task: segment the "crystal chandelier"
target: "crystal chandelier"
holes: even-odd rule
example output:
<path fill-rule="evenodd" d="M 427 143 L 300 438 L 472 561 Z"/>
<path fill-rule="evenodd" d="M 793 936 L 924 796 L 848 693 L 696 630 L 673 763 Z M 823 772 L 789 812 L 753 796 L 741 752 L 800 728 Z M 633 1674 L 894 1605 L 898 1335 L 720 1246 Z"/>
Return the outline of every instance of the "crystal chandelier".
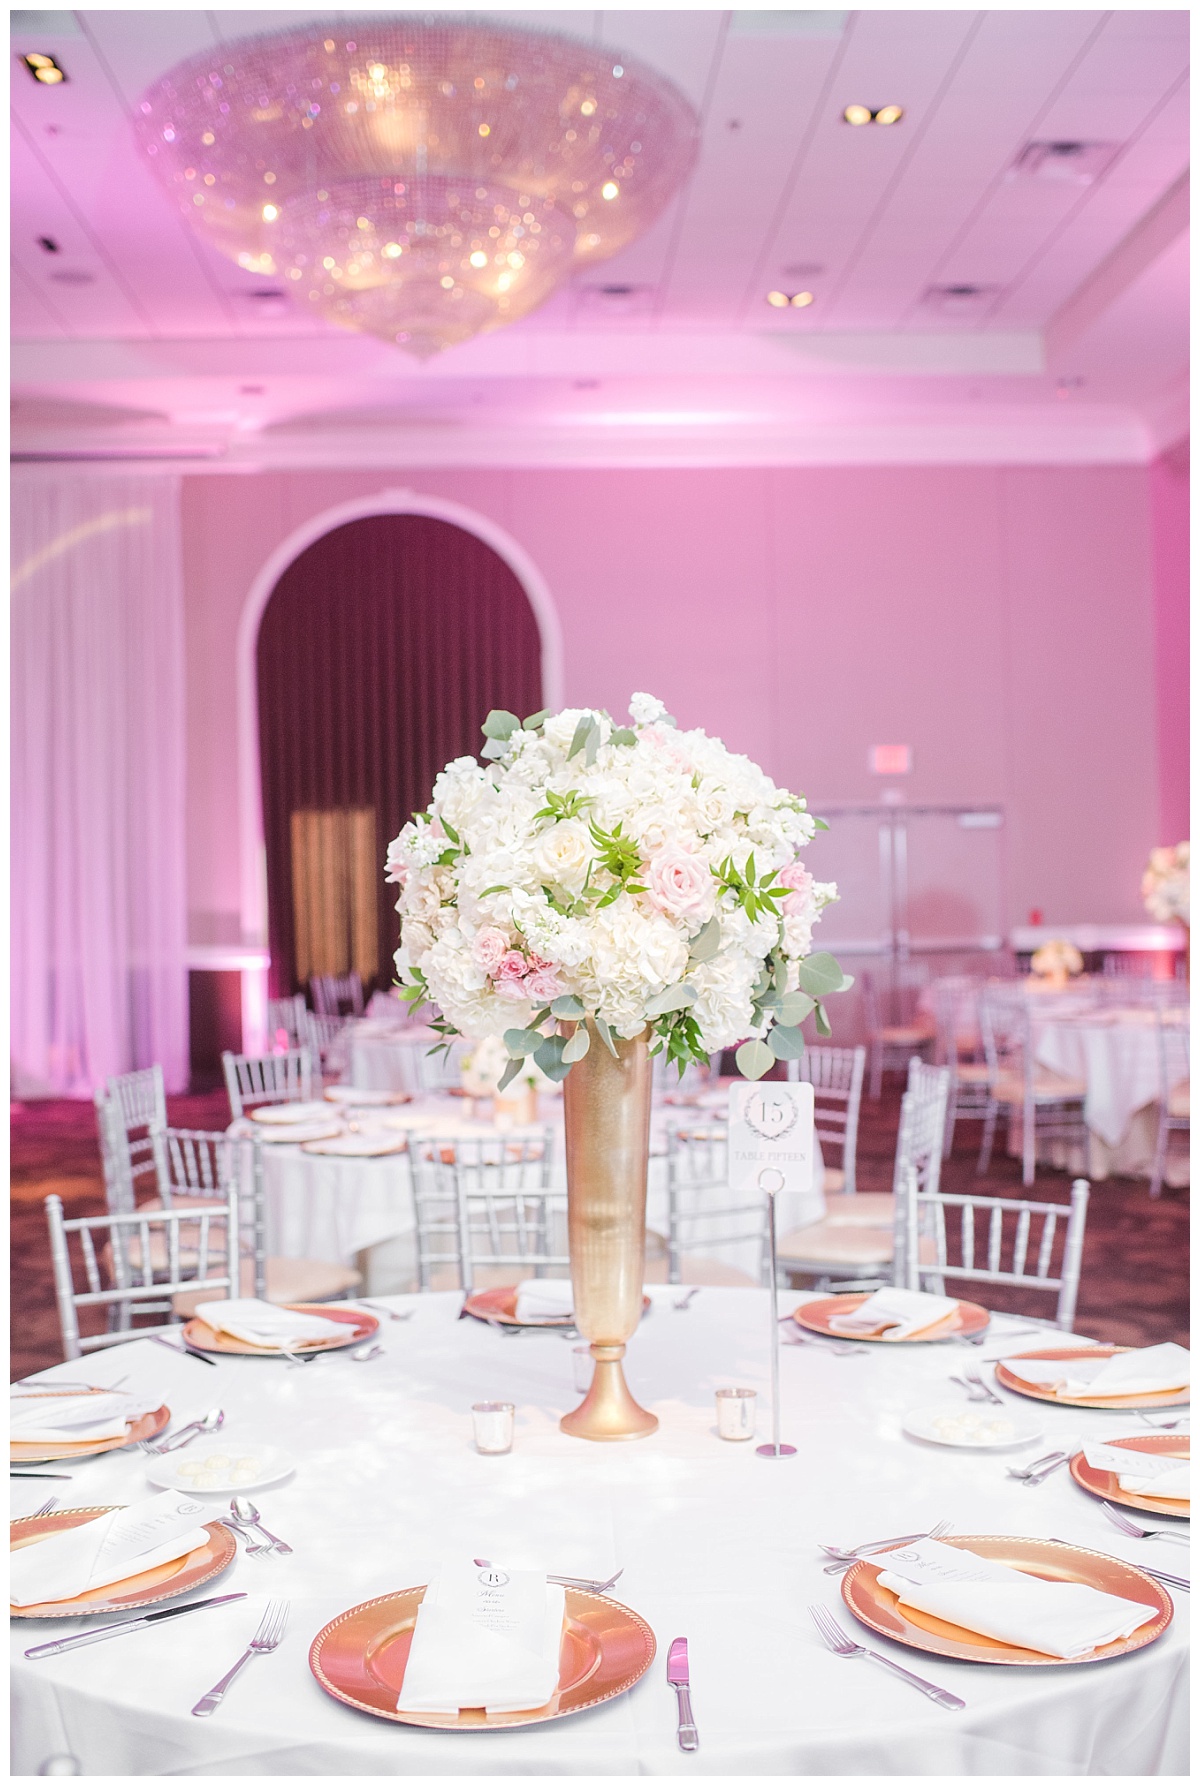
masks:
<path fill-rule="evenodd" d="M 154 170 L 200 236 L 245 269 L 282 278 L 301 306 L 346 327 L 374 334 L 423 357 L 529 314 L 580 265 L 607 258 L 641 234 L 677 190 L 697 156 L 698 124 L 692 107 L 667 80 L 608 49 L 469 16 L 379 14 L 321 22 L 244 40 L 182 63 L 146 94 L 137 113 L 138 136 Z"/>

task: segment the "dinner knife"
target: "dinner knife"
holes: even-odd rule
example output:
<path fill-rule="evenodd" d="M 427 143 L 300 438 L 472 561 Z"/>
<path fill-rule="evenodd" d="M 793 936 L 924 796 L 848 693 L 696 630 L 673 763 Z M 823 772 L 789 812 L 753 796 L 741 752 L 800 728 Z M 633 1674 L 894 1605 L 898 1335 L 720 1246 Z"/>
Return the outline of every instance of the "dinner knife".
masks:
<path fill-rule="evenodd" d="M 168 1619 L 208 1607 L 221 1605 L 246 1598 L 247 1594 L 243 1592 L 208 1598 L 185 1605 L 161 1609 L 138 1618 L 125 1620 L 31 1648 L 24 1652 L 27 1659 L 37 1659 L 103 1640 L 129 1631 L 147 1627 L 154 1621 Z"/>
<path fill-rule="evenodd" d="M 690 1698 L 690 1682 L 687 1639 L 682 1637 L 672 1641 L 668 1652 L 667 1671 L 668 1682 L 675 1690 L 677 1698 L 678 1720 L 677 1740 L 679 1748 L 685 1752 L 695 1752 L 699 1746 L 697 1729 L 694 1723 Z"/>

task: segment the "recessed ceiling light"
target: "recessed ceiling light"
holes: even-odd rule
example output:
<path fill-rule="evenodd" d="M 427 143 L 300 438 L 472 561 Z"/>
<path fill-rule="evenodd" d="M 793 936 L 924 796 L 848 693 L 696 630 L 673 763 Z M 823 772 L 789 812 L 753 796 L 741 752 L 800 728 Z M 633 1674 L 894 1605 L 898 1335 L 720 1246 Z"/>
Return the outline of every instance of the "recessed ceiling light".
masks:
<path fill-rule="evenodd" d="M 31 52 L 21 58 L 34 79 L 43 84 L 54 85 L 64 82 L 67 78 L 65 73 L 52 56 L 42 53 Z"/>
<path fill-rule="evenodd" d="M 790 301 L 788 294 L 778 290 L 772 290 L 766 294 L 766 300 L 769 305 L 778 308 L 787 307 Z"/>
<path fill-rule="evenodd" d="M 766 294 L 766 302 L 773 307 L 780 309 L 794 306 L 800 308 L 806 307 L 814 302 L 814 293 L 806 290 L 794 293 L 790 293 L 780 290 L 772 290 Z"/>
<path fill-rule="evenodd" d="M 790 300 L 791 306 L 803 308 L 811 305 L 814 301 L 814 294 L 810 291 L 802 291 L 792 295 Z"/>
<path fill-rule="evenodd" d="M 879 125 L 891 125 L 901 120 L 904 114 L 903 108 L 898 105 L 892 104 L 883 107 L 875 112 L 873 122 Z"/>
<path fill-rule="evenodd" d="M 844 109 L 843 118 L 846 123 L 855 126 L 863 126 L 872 122 L 872 113 L 869 107 L 857 104 L 851 104 Z"/>

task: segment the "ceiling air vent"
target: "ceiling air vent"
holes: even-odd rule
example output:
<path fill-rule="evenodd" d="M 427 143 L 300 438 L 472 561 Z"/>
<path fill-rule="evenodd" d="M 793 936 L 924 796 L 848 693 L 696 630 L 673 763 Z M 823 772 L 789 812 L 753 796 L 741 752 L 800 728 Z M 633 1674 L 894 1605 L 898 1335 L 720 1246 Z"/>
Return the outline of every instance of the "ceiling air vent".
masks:
<path fill-rule="evenodd" d="M 645 316 L 652 312 L 655 289 L 652 285 L 614 284 L 581 287 L 580 306 L 594 315 L 604 315 L 614 318 Z"/>
<path fill-rule="evenodd" d="M 924 294 L 923 304 L 945 316 L 972 316 L 980 314 L 987 310 L 999 294 L 1000 286 L 966 283 L 958 283 L 929 287 Z"/>
<path fill-rule="evenodd" d="M 1121 146 L 1111 142 L 1091 142 L 1079 140 L 1030 141 L 1020 152 L 1009 171 L 1008 179 L 1032 179 L 1084 185 L 1093 183 L 1105 173 Z"/>

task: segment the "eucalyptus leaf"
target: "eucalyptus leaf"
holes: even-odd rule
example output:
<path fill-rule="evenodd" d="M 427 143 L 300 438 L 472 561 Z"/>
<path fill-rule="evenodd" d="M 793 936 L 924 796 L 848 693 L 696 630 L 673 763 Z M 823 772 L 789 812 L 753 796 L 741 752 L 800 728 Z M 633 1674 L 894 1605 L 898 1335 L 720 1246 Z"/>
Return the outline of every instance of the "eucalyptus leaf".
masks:
<path fill-rule="evenodd" d="M 550 709 L 544 709 L 524 719 L 522 729 L 529 731 L 536 731 L 541 727 L 550 713 Z"/>
<path fill-rule="evenodd" d="M 698 996 L 694 987 L 685 982 L 666 989 L 648 1000 L 645 1007 L 645 1013 L 648 1018 L 656 1018 L 694 1005 Z"/>
<path fill-rule="evenodd" d="M 501 884 L 497 884 L 486 889 L 478 896 L 482 899 L 494 895 L 504 893 L 511 891 L 509 887 Z"/>
<path fill-rule="evenodd" d="M 494 761 L 503 757 L 507 750 L 507 740 L 490 739 L 483 748 L 481 754 L 485 760 Z"/>
<path fill-rule="evenodd" d="M 497 1092 L 503 1092 L 519 1073 L 524 1063 L 524 1057 L 511 1058 L 497 1083 Z"/>
<path fill-rule="evenodd" d="M 504 1041 L 510 1057 L 522 1059 L 536 1049 L 544 1039 L 538 1031 L 516 1028 L 504 1032 Z"/>
<path fill-rule="evenodd" d="M 745 1042 L 737 1049 L 735 1058 L 738 1069 L 744 1078 L 752 1080 L 760 1079 L 775 1063 L 775 1057 L 770 1048 L 761 1041 L 753 1039 Z"/>
<path fill-rule="evenodd" d="M 833 956 L 827 953 L 817 953 L 800 962 L 798 968 L 798 981 L 801 989 L 817 998 L 829 993 L 842 990 L 844 977 L 841 968 Z"/>
<path fill-rule="evenodd" d="M 718 952 L 720 947 L 721 931 L 719 918 L 712 917 L 689 943 L 689 958 L 691 962 L 702 963 L 711 960 Z"/>
<path fill-rule="evenodd" d="M 592 728 L 587 734 L 584 751 L 585 759 L 585 766 L 590 767 L 595 762 L 601 740 L 601 730 L 598 722 L 593 724 Z"/>
<path fill-rule="evenodd" d="M 822 1004 L 818 1002 L 815 1007 L 815 1026 L 818 1034 L 823 1037 L 831 1037 L 833 1032 Z"/>
<path fill-rule="evenodd" d="M 582 749 L 591 730 L 595 723 L 593 716 L 589 713 L 584 713 L 577 723 L 567 755 L 567 760 L 571 759 Z"/>
<path fill-rule="evenodd" d="M 481 728 L 483 734 L 488 740 L 499 741 L 507 741 L 520 726 L 520 721 L 516 715 L 506 710 L 491 710 Z"/>
<path fill-rule="evenodd" d="M 583 1058 L 589 1051 L 591 1043 L 590 1034 L 585 1023 L 580 1023 L 571 1037 L 567 1040 L 563 1049 L 562 1058 L 564 1062 L 571 1063 Z"/>
<path fill-rule="evenodd" d="M 609 742 L 615 745 L 632 745 L 637 743 L 637 734 L 630 728 L 621 727 L 616 729 L 611 733 Z"/>
<path fill-rule="evenodd" d="M 534 1060 L 543 1073 L 554 1082 L 558 1082 L 565 1078 L 569 1068 L 569 1063 L 564 1062 L 565 1041 L 561 1036 L 553 1035 L 543 1039 L 534 1054 Z"/>
<path fill-rule="evenodd" d="M 778 1021 L 785 1026 L 793 1027 L 804 1021 L 812 1013 L 816 1001 L 806 993 L 795 991 L 785 994 L 778 1006 Z"/>
<path fill-rule="evenodd" d="M 568 994 L 557 997 L 551 1004 L 549 1008 L 551 1013 L 557 1018 L 564 1019 L 583 1019 L 586 1013 L 582 1001 L 575 995 Z"/>
<path fill-rule="evenodd" d="M 598 1031 L 607 1048 L 614 1058 L 618 1058 L 610 1027 L 606 1020 L 596 1014 L 594 1021 Z"/>
<path fill-rule="evenodd" d="M 776 1023 L 769 1032 L 766 1039 L 767 1045 L 775 1058 L 784 1061 L 798 1059 L 803 1055 L 805 1046 L 803 1035 L 799 1028 Z"/>

